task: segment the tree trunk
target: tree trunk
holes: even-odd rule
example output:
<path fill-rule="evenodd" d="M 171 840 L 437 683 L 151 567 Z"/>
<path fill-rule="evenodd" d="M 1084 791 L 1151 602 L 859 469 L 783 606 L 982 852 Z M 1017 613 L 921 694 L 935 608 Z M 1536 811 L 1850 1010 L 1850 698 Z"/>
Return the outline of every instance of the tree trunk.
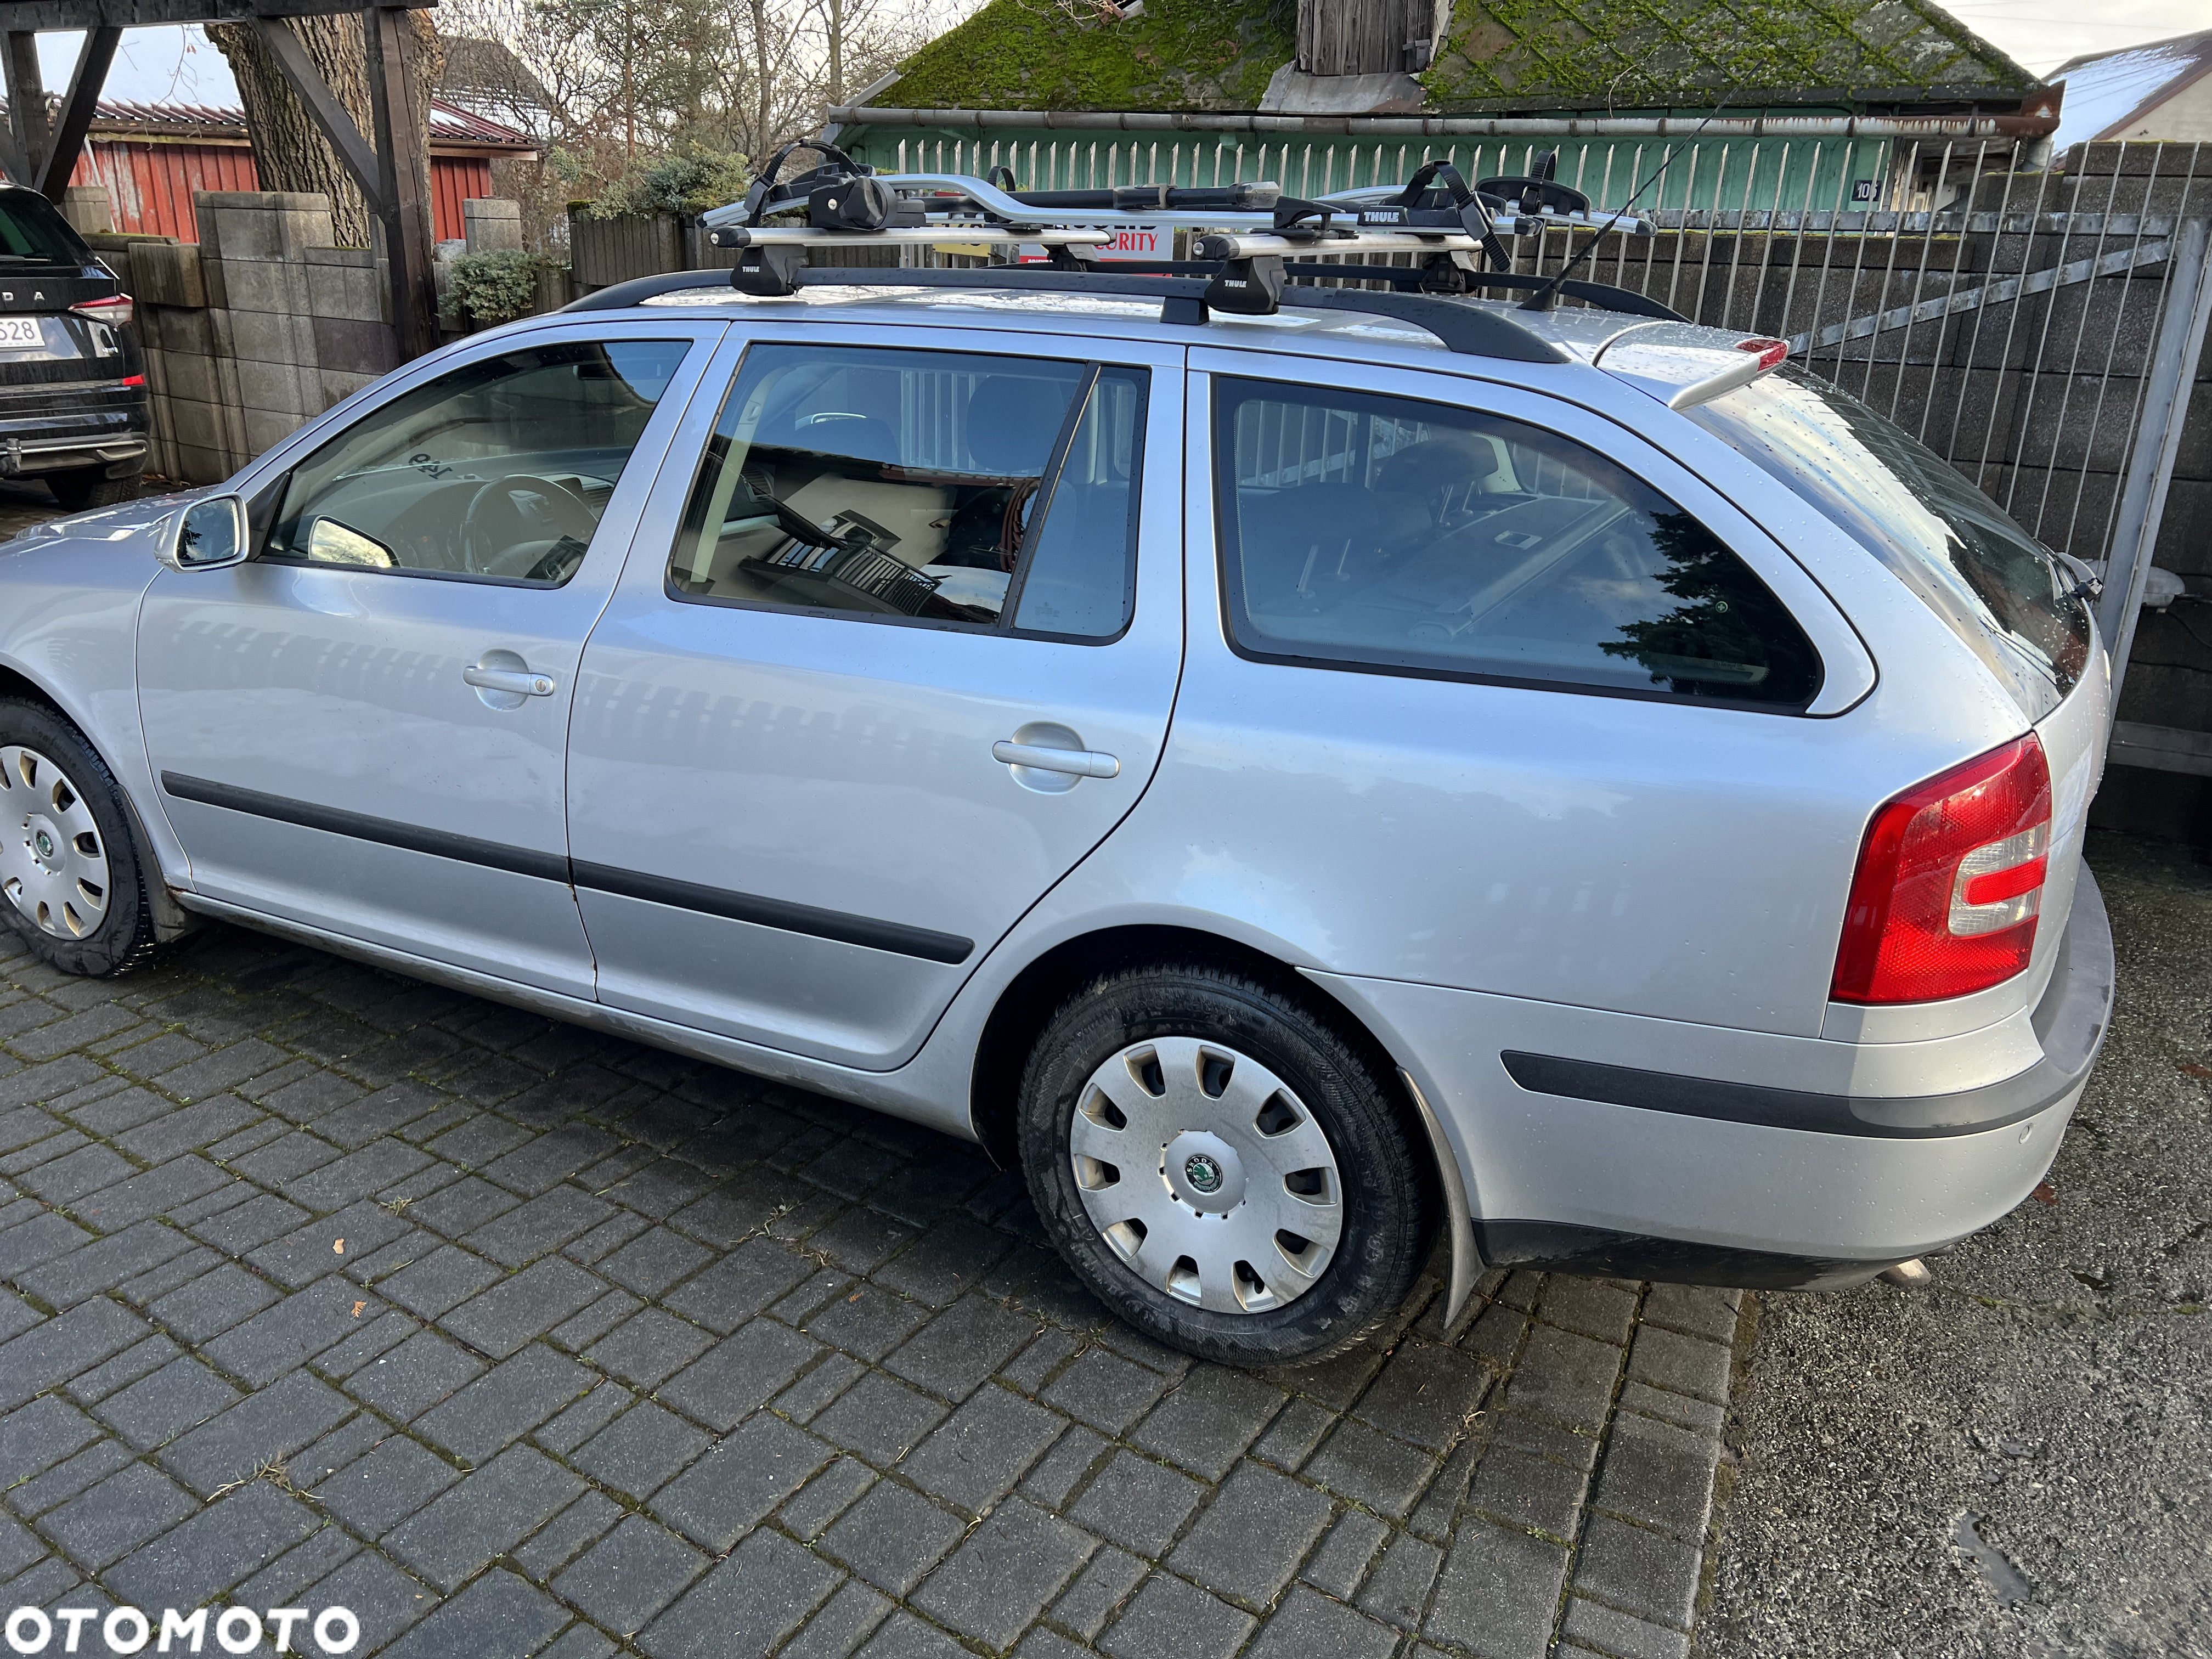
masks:
<path fill-rule="evenodd" d="M 335 236 L 341 246 L 371 246 L 370 217 L 365 198 L 248 24 L 207 24 L 205 31 L 226 58 L 239 87 L 261 189 L 319 193 L 330 198 Z M 312 63 L 372 149 L 374 131 L 362 19 L 356 14 L 295 17 L 281 23 L 299 36 Z M 410 102 L 418 118 L 417 139 L 427 154 L 428 98 L 442 66 L 443 51 L 426 12 L 410 11 L 406 21 L 416 32 L 414 63 L 417 84 Z"/>

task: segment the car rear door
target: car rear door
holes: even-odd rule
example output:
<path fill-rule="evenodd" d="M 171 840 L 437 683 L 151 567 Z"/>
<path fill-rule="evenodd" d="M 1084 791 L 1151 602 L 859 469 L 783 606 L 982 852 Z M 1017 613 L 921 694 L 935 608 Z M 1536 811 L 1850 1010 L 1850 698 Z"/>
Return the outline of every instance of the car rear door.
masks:
<path fill-rule="evenodd" d="M 738 324 L 693 410 L 683 444 L 702 464 L 665 469 L 627 572 L 585 651 L 569 753 L 568 810 L 580 901 L 607 1004 L 794 1052 L 880 1069 L 908 1054 L 994 941 L 1127 813 L 1152 776 L 1167 726 L 1181 661 L 1182 349 L 1119 340 L 903 328 Z"/>

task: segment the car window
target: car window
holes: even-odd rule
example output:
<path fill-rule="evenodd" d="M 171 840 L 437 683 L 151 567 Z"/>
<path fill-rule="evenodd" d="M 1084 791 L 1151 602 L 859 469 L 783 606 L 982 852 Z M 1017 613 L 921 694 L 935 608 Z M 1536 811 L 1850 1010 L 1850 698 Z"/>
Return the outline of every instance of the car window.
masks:
<path fill-rule="evenodd" d="M 671 556 L 666 586 L 674 598 L 991 629 L 1018 616 L 1021 629 L 1093 640 L 1118 635 L 1128 613 L 1145 372 L 1068 362 L 902 349 L 756 344 L 747 354 L 718 418 Z"/>
<path fill-rule="evenodd" d="M 681 340 L 559 342 L 522 347 L 456 368 L 377 408 L 317 450 L 289 475 L 262 558 L 417 574 L 558 586 L 578 568 L 629 456 L 690 343 Z"/>
<path fill-rule="evenodd" d="M 1991 638 L 2024 657 L 2063 695 L 2075 685 L 2087 660 L 2091 629 L 2077 574 L 2063 568 L 2053 556 L 1955 468 L 1857 398 L 1796 365 L 1690 411 L 1692 416 L 1845 531 L 1896 574 L 1986 660 Z M 2009 682 L 2010 665 L 1992 663 Z"/>
<path fill-rule="evenodd" d="M 10 264 L 24 262 L 82 266 L 90 263 L 92 257 L 88 248 L 61 215 L 41 196 L 31 191 L 0 190 L 0 270 Z"/>
<path fill-rule="evenodd" d="M 1803 708 L 1819 690 L 1820 664 L 1806 635 L 1758 576 L 1689 513 L 1595 450 L 1525 422 L 1413 399 L 1225 379 L 1215 386 L 1218 512 L 1231 635 L 1240 652 L 1268 659 L 1777 708 Z"/>

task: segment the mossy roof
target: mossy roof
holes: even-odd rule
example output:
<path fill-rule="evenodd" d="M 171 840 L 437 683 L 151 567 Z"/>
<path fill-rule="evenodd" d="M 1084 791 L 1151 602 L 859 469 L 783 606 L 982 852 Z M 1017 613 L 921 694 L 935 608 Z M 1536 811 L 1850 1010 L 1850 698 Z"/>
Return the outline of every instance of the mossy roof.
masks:
<path fill-rule="evenodd" d="M 1421 76 L 1432 112 L 1449 113 L 1729 107 L 1743 110 L 1799 104 L 2015 99 L 2038 85 L 2034 76 L 1929 0 L 1455 0 L 1437 62 Z M 990 0 L 977 14 L 918 52 L 875 101 L 903 107 L 1125 111 L 1248 111 L 1256 109 L 1272 74 L 1295 55 L 1296 0 L 1149 0 L 1139 18 L 1113 23 L 1054 0 Z"/>

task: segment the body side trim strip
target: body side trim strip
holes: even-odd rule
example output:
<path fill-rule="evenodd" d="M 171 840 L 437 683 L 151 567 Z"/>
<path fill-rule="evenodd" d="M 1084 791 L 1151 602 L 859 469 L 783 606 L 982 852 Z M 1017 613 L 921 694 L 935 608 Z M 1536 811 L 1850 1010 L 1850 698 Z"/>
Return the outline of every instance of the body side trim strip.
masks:
<path fill-rule="evenodd" d="M 951 965 L 964 962 L 975 948 L 969 939 L 904 924 L 872 919 L 781 900 L 747 895 L 576 860 L 573 865 L 575 884 L 580 888 Z"/>
<path fill-rule="evenodd" d="M 279 822 L 567 884 L 570 878 L 566 855 L 543 853 L 297 800 L 164 770 L 161 775 L 161 787 L 168 796 Z"/>
<path fill-rule="evenodd" d="M 407 850 L 756 925 L 952 965 L 963 962 L 974 952 L 974 941 L 957 935 L 603 866 L 292 799 L 164 770 L 160 775 L 162 791 L 173 798 Z"/>
<path fill-rule="evenodd" d="M 2069 1076 L 2045 1060 L 2010 1079 L 1974 1089 L 1938 1095 L 1887 1097 L 1836 1095 L 1714 1079 L 1508 1050 L 1500 1056 L 1514 1083 L 1533 1092 L 1592 1101 L 1623 1107 L 1805 1132 L 1880 1138 L 1930 1138 L 1987 1132 L 2023 1121 L 2056 1104 L 2084 1083 L 2088 1067 Z"/>

